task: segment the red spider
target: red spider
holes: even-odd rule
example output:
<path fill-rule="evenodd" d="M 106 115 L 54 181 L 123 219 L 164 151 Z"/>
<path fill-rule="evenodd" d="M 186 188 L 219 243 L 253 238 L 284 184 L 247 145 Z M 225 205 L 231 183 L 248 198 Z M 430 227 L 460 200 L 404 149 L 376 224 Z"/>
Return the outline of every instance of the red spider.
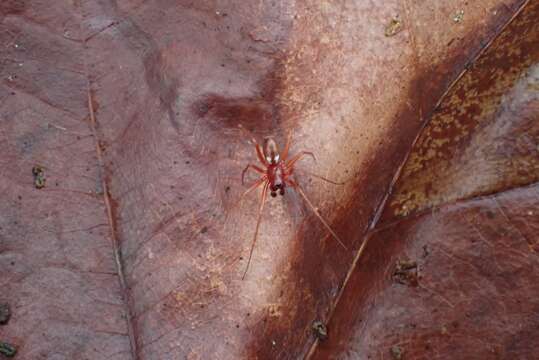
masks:
<path fill-rule="evenodd" d="M 247 189 L 240 198 L 240 202 L 243 197 L 262 185 L 263 185 L 255 232 L 246 268 L 242 277 L 243 280 L 247 273 L 257 238 L 262 212 L 266 201 L 268 189 L 272 197 L 276 197 L 277 194 L 284 195 L 287 187 L 292 187 L 299 193 L 313 212 L 331 234 L 345 250 L 347 248 L 323 217 L 319 214 L 317 210 L 305 194 L 297 182 L 291 178 L 294 171 L 294 167 L 295 163 L 307 155 L 316 159 L 312 152 L 302 151 L 288 159 L 288 154 L 291 136 L 289 135 L 284 151 L 280 153 L 276 143 L 271 137 L 265 138 L 263 148 L 253 139 L 256 149 L 258 159 L 263 166 L 263 168 L 253 164 L 248 164 L 242 173 L 242 184 L 244 184 L 244 177 L 247 171 L 251 169 L 262 175 L 249 189 Z M 337 183 L 315 174 L 309 173 L 312 176 L 337 185 L 342 185 L 342 183 Z"/>

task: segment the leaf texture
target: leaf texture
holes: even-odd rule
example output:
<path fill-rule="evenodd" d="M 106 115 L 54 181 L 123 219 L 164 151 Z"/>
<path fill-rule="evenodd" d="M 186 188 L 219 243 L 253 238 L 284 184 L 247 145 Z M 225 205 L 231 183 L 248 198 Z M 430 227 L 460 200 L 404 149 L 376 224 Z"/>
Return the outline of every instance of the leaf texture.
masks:
<path fill-rule="evenodd" d="M 0 165 L 0 303 L 8 304 L 12 314 L 6 325 L 0 325 L 0 340 L 15 345 L 19 359 L 317 359 L 412 358 L 452 358 L 457 347 L 461 358 L 532 358 L 537 336 L 537 239 L 538 33 L 534 24 L 539 8 L 534 1 L 508 0 L 413 2 L 243 1 L 99 0 L 61 1 L 7 1 L 0 3 Z M 296 179 L 350 250 L 340 247 L 294 191 L 267 203 L 248 276 L 241 280 L 255 228 L 259 194 L 252 194 L 235 206 L 243 190 L 240 171 L 257 157 L 250 139 L 273 135 L 282 147 L 289 133 L 293 140 L 290 152 L 313 151 L 319 161 L 298 163 Z M 345 184 L 324 184 L 309 171 Z M 401 27 L 388 33 L 387 26 L 397 23 Z"/>

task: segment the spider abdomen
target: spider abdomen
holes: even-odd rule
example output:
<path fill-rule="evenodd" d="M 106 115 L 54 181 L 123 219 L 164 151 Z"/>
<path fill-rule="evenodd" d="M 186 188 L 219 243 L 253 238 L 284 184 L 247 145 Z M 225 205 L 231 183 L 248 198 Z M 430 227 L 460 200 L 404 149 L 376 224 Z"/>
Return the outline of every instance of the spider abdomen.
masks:
<path fill-rule="evenodd" d="M 267 169 L 267 175 L 269 183 L 270 195 L 273 197 L 277 196 L 277 191 L 279 191 L 280 195 L 284 195 L 285 191 L 286 180 L 286 175 L 284 163 L 280 161 L 275 164 L 270 164 Z"/>

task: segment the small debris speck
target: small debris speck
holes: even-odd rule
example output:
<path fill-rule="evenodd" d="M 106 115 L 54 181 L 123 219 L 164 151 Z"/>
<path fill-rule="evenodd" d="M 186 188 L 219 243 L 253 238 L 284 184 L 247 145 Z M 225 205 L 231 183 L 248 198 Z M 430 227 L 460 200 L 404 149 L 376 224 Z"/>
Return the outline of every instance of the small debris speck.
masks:
<path fill-rule="evenodd" d="M 390 348 L 390 352 L 392 359 L 396 360 L 400 360 L 403 359 L 403 351 L 401 347 L 397 345 L 395 345 Z"/>
<path fill-rule="evenodd" d="M 208 227 L 206 226 L 205 226 L 201 229 L 201 233 L 203 234 L 207 232 L 208 231 Z"/>
<path fill-rule="evenodd" d="M 391 37 L 397 34 L 401 31 L 403 30 L 403 23 L 398 18 L 395 18 L 391 19 L 388 25 L 386 25 L 385 29 L 385 33 L 384 33 L 386 37 Z"/>
<path fill-rule="evenodd" d="M 3 342 L 0 341 L 0 354 L 1 354 L 7 357 L 14 357 L 17 351 L 15 347 L 9 343 Z"/>
<path fill-rule="evenodd" d="M 313 332 L 316 337 L 320 340 L 323 341 L 327 339 L 328 335 L 327 328 L 324 323 L 318 320 L 314 322 L 313 321 L 312 328 Z"/>
<path fill-rule="evenodd" d="M 426 258 L 430 253 L 430 252 L 427 245 L 425 245 L 422 247 L 423 251 L 423 258 Z"/>
<path fill-rule="evenodd" d="M 9 305 L 6 303 L 0 303 L 0 325 L 4 325 L 8 323 L 10 319 L 11 315 L 11 311 Z"/>
<path fill-rule="evenodd" d="M 464 15 L 464 10 L 458 10 L 453 17 L 453 21 L 456 23 L 458 23 L 462 22 Z"/>
<path fill-rule="evenodd" d="M 34 166 L 32 169 L 32 173 L 34 177 L 34 185 L 36 189 L 41 189 L 45 187 L 45 184 L 46 180 L 44 174 L 44 169 L 40 166 Z"/>
<path fill-rule="evenodd" d="M 395 269 L 392 275 L 394 281 L 400 284 L 411 286 L 418 286 L 418 266 L 415 261 L 407 260 L 398 260 L 395 265 Z"/>

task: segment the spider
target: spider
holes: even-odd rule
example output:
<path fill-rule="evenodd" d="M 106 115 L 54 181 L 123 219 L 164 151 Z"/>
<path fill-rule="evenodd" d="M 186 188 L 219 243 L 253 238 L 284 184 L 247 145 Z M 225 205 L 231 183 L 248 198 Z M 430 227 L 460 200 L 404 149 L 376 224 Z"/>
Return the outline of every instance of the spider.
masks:
<path fill-rule="evenodd" d="M 271 137 L 265 138 L 263 147 L 254 140 L 252 140 L 255 145 L 257 157 L 262 167 L 252 164 L 248 164 L 242 172 L 242 184 L 244 184 L 245 175 L 249 169 L 261 175 L 260 178 L 256 181 L 241 195 L 240 200 L 245 196 L 260 186 L 263 186 L 260 204 L 258 210 L 257 221 L 254 236 L 250 250 L 248 261 L 241 280 L 244 279 L 248 271 L 256 242 L 264 206 L 266 202 L 268 190 L 272 198 L 285 194 L 288 187 L 295 189 L 301 196 L 316 216 L 330 233 L 344 249 L 348 249 L 323 217 L 318 212 L 297 182 L 291 178 L 295 170 L 294 165 L 300 160 L 306 156 L 310 156 L 316 161 L 314 154 L 308 151 L 301 151 L 288 159 L 291 135 L 291 133 L 288 137 L 284 150 L 280 153 L 276 141 Z M 312 176 L 336 185 L 343 185 L 315 174 L 309 173 Z"/>

